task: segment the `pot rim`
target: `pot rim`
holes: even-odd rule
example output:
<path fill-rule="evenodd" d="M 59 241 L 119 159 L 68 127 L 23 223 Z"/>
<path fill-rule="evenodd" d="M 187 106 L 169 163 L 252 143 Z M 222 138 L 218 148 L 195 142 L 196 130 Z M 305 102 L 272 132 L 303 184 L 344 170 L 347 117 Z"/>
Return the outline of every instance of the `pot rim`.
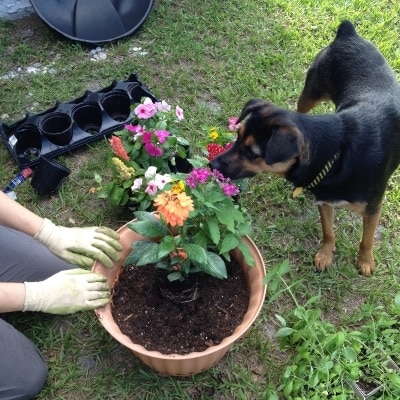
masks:
<path fill-rule="evenodd" d="M 262 278 L 266 275 L 266 271 L 264 262 L 260 252 L 251 238 L 246 234 L 242 239 L 249 247 L 254 258 L 256 266 L 247 268 L 257 268 L 262 270 L 261 279 L 255 280 L 249 288 L 257 295 L 250 296 L 248 308 L 244 316 L 241 324 L 237 326 L 231 335 L 223 339 L 219 344 L 211 346 L 202 352 L 193 352 L 185 354 L 165 354 L 158 351 L 148 350 L 143 346 L 132 342 L 130 338 L 122 333 L 120 329 L 112 317 L 110 303 L 105 306 L 96 309 L 95 313 L 99 321 L 112 337 L 120 343 L 134 352 L 149 357 L 155 357 L 165 360 L 185 360 L 199 357 L 199 355 L 206 355 L 219 352 L 223 349 L 231 346 L 235 341 L 246 333 L 258 316 L 263 306 L 266 293 L 266 286 L 263 282 Z M 99 261 L 95 261 L 92 268 L 92 272 L 101 274 L 107 277 L 109 284 L 113 285 L 116 280 L 117 276 L 116 268 L 109 269 L 102 265 Z M 132 231 L 128 226 L 129 222 L 117 229 L 118 234 L 127 230 L 140 240 L 141 236 Z M 126 256 L 122 256 L 114 265 L 121 267 Z M 120 241 L 127 243 L 132 241 L 132 239 L 127 240 L 121 237 Z M 130 250 L 130 242 L 128 247 Z"/>

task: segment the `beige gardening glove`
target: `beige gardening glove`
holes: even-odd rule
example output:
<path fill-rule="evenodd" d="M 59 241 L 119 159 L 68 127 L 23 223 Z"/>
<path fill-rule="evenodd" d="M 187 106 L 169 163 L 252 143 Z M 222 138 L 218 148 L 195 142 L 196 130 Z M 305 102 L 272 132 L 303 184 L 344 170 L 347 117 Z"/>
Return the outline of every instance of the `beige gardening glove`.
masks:
<path fill-rule="evenodd" d="M 37 311 L 46 312 L 52 314 L 69 314 L 74 312 L 94 309 L 108 304 L 110 295 L 108 284 L 105 277 L 99 274 L 95 274 L 83 269 L 78 268 L 59 272 L 43 281 L 39 282 L 24 282 L 26 291 L 23 311 Z"/>
<path fill-rule="evenodd" d="M 53 253 L 67 262 L 73 264 L 84 267 L 90 267 L 95 259 L 99 261 L 105 266 L 109 268 L 113 268 L 113 262 L 119 258 L 119 252 L 122 248 L 119 242 L 119 235 L 110 228 L 102 227 L 69 228 L 55 225 L 49 219 L 45 218 L 39 230 L 33 237 L 46 246 Z"/>

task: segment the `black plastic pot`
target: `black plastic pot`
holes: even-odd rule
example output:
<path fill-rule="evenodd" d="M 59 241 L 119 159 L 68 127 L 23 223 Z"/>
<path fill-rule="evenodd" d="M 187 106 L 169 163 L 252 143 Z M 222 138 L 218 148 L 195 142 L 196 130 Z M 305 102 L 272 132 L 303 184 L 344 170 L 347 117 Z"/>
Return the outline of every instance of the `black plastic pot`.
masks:
<path fill-rule="evenodd" d="M 58 162 L 52 159 L 45 157 L 41 157 L 39 162 L 36 168 L 33 176 L 31 180 L 31 186 L 41 195 L 50 195 L 57 191 L 66 177 L 70 174 L 70 170 L 66 167 Z"/>
<path fill-rule="evenodd" d="M 100 44 L 116 40 L 132 34 L 145 22 L 153 6 L 154 0 L 51 0 L 30 0 L 37 14 L 48 26 L 67 38 L 76 41 L 88 44 Z"/>

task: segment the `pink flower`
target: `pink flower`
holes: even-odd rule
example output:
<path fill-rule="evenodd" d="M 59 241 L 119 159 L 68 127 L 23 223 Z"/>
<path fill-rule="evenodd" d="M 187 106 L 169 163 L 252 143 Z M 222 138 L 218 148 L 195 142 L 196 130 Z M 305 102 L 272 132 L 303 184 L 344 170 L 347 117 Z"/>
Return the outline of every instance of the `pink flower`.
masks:
<path fill-rule="evenodd" d="M 238 119 L 237 117 L 232 117 L 228 119 L 229 125 L 229 130 L 232 131 L 236 131 L 240 126 L 240 122 L 239 124 L 237 123 Z"/>
<path fill-rule="evenodd" d="M 160 143 L 165 143 L 166 139 L 170 134 L 170 132 L 165 130 L 156 130 L 155 133 Z"/>
<path fill-rule="evenodd" d="M 144 147 L 146 151 L 150 156 L 155 157 L 160 157 L 162 154 L 163 153 L 161 148 L 158 147 L 152 143 L 145 143 Z"/>
<path fill-rule="evenodd" d="M 150 195 L 154 195 L 156 194 L 158 189 L 156 184 L 155 181 L 149 181 L 145 190 L 145 194 L 146 193 Z"/>
<path fill-rule="evenodd" d="M 183 120 L 184 118 L 183 109 L 178 106 L 176 106 L 176 116 L 179 121 Z"/>
<path fill-rule="evenodd" d="M 146 102 L 143 104 L 139 104 L 134 110 L 135 115 L 140 119 L 147 119 L 151 118 L 155 115 L 157 111 L 157 107 L 151 102 L 152 103 L 146 103 Z"/>

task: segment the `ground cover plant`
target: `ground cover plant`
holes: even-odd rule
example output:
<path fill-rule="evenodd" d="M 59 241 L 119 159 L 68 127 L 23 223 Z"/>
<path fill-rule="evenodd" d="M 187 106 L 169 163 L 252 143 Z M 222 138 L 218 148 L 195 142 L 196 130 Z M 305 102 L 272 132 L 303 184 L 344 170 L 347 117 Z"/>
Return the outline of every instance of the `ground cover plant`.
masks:
<path fill-rule="evenodd" d="M 87 90 L 98 90 L 108 85 L 115 79 L 125 79 L 134 71 L 158 98 L 180 106 L 186 111 L 182 131 L 190 142 L 204 139 L 203 126 L 224 126 L 228 118 L 238 114 L 246 101 L 252 97 L 260 97 L 292 109 L 301 90 L 308 65 L 319 50 L 333 39 L 337 25 L 344 17 L 354 22 L 359 33 L 376 44 L 400 76 L 400 4 L 392 1 L 341 0 L 303 1 L 273 0 L 219 1 L 157 0 L 150 16 L 139 32 L 131 37 L 96 50 L 64 39 L 52 31 L 36 16 L 0 23 L 0 55 L 1 121 L 8 123 L 21 119 L 27 112 L 34 114 L 52 107 L 58 101 L 67 101 L 79 97 Z M 290 390 L 284 388 L 285 374 L 296 359 L 296 346 L 280 347 L 276 335 L 285 320 L 290 328 L 296 306 L 289 291 L 282 291 L 276 301 L 270 301 L 279 278 L 275 275 L 260 317 L 252 329 L 219 364 L 209 371 L 192 377 L 179 379 L 162 376 L 148 369 L 127 350 L 111 339 L 91 312 L 61 318 L 45 315 L 16 314 L 5 316 L 37 344 L 47 358 L 50 370 L 48 384 L 37 399 L 219 399 L 260 399 L 291 398 Z M 285 280 L 300 306 L 310 305 L 312 310 L 320 310 L 317 323 L 326 329 L 332 324 L 340 333 L 369 327 L 368 309 L 390 314 L 399 288 L 400 175 L 397 170 L 389 183 L 385 197 L 382 217 L 375 238 L 376 271 L 371 278 L 359 277 L 355 268 L 356 252 L 361 233 L 361 222 L 358 216 L 342 211 L 336 215 L 337 251 L 334 266 L 325 273 L 314 273 L 312 260 L 320 239 L 320 229 L 317 209 L 308 195 L 290 200 L 291 186 L 283 180 L 272 176 L 260 176 L 251 180 L 243 196 L 254 219 L 254 240 L 261 250 L 268 270 L 289 259 Z M 39 198 L 27 182 L 16 189 L 19 202 L 60 224 L 77 225 L 103 224 L 116 228 L 131 218 L 132 214 L 126 207 L 116 208 L 91 192 L 95 174 L 106 168 L 109 142 L 101 140 L 57 159 L 71 169 L 71 174 L 58 194 L 49 198 Z M 18 171 L 4 144 L 0 143 L 0 182 L 2 189 Z M 371 341 L 388 347 L 391 338 L 398 347 L 398 337 L 392 333 L 375 337 L 373 331 L 365 329 Z M 375 398 L 396 399 L 390 390 Z M 333 109 L 331 105 L 323 105 L 315 113 Z M 95 57 L 101 52 L 105 57 Z"/>

